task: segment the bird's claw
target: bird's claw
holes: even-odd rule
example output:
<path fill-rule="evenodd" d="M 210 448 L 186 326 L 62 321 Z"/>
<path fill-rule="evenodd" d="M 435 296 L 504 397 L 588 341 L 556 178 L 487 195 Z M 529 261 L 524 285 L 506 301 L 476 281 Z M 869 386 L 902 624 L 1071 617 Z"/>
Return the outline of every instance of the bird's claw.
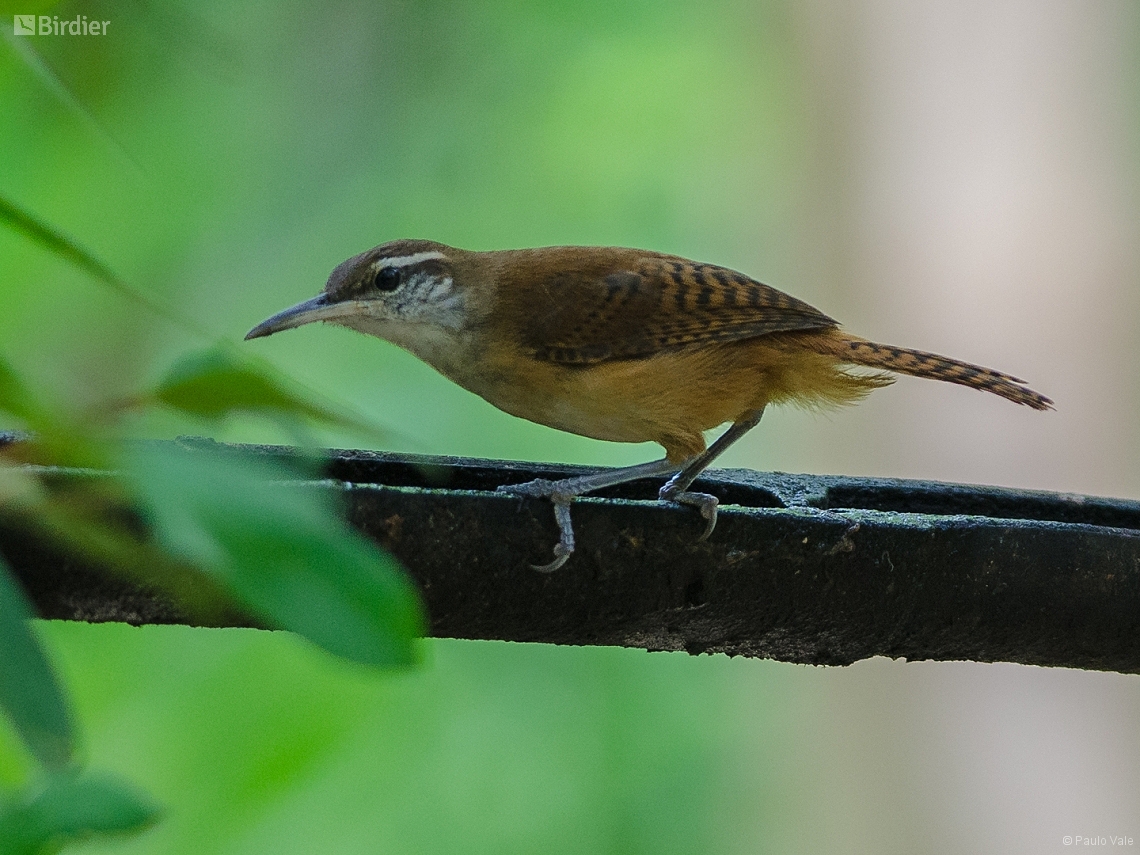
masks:
<path fill-rule="evenodd" d="M 706 540 L 712 533 L 716 526 L 719 501 L 715 496 L 703 493 L 686 491 L 670 492 L 668 483 L 659 493 L 659 498 L 664 501 L 687 505 L 697 508 L 702 516 L 706 521 L 706 529 L 696 541 L 700 542 Z"/>
<path fill-rule="evenodd" d="M 520 484 L 503 485 L 496 488 L 497 492 L 529 498 L 547 499 L 552 503 L 559 532 L 559 540 L 553 548 L 554 560 L 544 565 L 532 565 L 534 570 L 546 573 L 556 571 L 564 565 L 575 550 L 575 541 L 569 506 L 575 498 L 583 493 L 624 482 L 628 477 L 622 480 L 600 480 L 593 475 L 556 481 L 537 479 Z M 707 539 L 714 530 L 717 519 L 718 499 L 712 495 L 684 490 L 680 486 L 689 482 L 679 480 L 678 473 L 658 491 L 660 500 L 697 507 L 707 526 L 697 542 Z M 636 474 L 640 477 L 656 473 L 643 471 Z M 660 469 L 667 463 L 661 460 L 655 467 Z"/>
<path fill-rule="evenodd" d="M 574 537 L 570 511 L 570 504 L 572 497 L 557 494 L 551 497 L 554 508 L 556 522 L 559 527 L 560 539 L 553 549 L 555 559 L 546 565 L 531 565 L 534 570 L 545 573 L 554 572 L 564 565 L 574 551 L 575 547 Z"/>
<path fill-rule="evenodd" d="M 575 496 L 560 489 L 559 483 L 544 479 L 536 479 L 532 481 L 516 485 L 505 485 L 497 487 L 496 491 L 525 497 L 549 499 L 553 505 L 555 518 L 559 528 L 559 541 L 553 548 L 555 559 L 544 565 L 531 565 L 533 570 L 544 573 L 554 572 L 563 566 L 573 553 L 575 548 L 575 542 L 570 511 L 570 504 Z"/>

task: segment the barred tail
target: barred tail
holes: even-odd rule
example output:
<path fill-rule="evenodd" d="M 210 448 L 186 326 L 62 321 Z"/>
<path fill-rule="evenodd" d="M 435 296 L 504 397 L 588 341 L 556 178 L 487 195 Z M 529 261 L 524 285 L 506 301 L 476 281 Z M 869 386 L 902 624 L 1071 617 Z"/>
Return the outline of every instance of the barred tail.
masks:
<path fill-rule="evenodd" d="M 841 333 L 830 336 L 811 337 L 809 346 L 817 351 L 855 365 L 886 369 L 903 374 L 939 380 L 988 391 L 1014 402 L 1039 410 L 1053 409 L 1053 401 L 1028 387 L 1020 379 L 998 371 L 927 352 L 884 345 Z"/>

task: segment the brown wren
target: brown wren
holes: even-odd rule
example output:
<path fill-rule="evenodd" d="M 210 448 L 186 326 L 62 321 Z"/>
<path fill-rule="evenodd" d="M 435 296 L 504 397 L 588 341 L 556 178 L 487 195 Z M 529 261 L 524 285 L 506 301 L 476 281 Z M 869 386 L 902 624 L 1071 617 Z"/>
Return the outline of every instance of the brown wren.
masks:
<path fill-rule="evenodd" d="M 575 547 L 569 507 L 575 496 L 640 478 L 671 475 L 658 494 L 662 500 L 697 506 L 707 523 L 702 539 L 710 534 L 716 522 L 717 498 L 688 490 L 695 478 L 727 447 L 759 422 L 766 405 L 790 402 L 813 407 L 853 403 L 894 380 L 883 370 L 946 381 L 983 390 L 1038 410 L 1051 409 L 1052 402 L 1008 374 L 918 350 L 882 345 L 841 332 L 837 322 L 809 305 L 734 270 L 656 252 L 623 248 L 566 246 L 483 252 L 466 251 L 425 240 L 396 240 L 346 260 L 331 273 L 323 293 L 271 317 L 248 332 L 247 340 L 316 321 L 328 321 L 385 339 L 413 353 L 448 378 L 506 412 L 551 427 L 602 440 L 659 443 L 666 452 L 663 460 L 553 482 L 542 479 L 498 489 L 552 500 L 560 532 L 553 562 L 535 569 L 552 572 L 566 562 Z M 728 422 L 731 426 L 709 447 L 704 432 Z M 869 373 L 850 372 L 852 366 L 880 369 Z"/>

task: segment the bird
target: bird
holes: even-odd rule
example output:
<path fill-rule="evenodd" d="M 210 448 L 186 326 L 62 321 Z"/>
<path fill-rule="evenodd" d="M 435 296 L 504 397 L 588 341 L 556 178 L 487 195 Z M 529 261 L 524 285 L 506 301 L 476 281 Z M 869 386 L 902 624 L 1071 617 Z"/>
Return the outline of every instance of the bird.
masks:
<path fill-rule="evenodd" d="M 344 261 L 333 270 L 321 294 L 269 317 L 246 334 L 247 341 L 322 320 L 386 340 L 414 354 L 447 378 L 508 413 L 553 428 L 605 441 L 658 443 L 665 451 L 660 460 L 553 481 L 545 479 L 498 487 L 502 492 L 551 500 L 559 530 L 553 561 L 534 568 L 549 573 L 563 566 L 576 548 L 569 506 L 577 496 L 637 479 L 669 476 L 659 491 L 660 500 L 697 507 L 706 523 L 701 540 L 713 533 L 717 512 L 717 497 L 688 489 L 700 473 L 734 442 L 758 424 L 767 406 L 789 403 L 815 408 L 851 404 L 894 381 L 894 373 L 929 378 L 978 389 L 1037 410 L 1053 409 L 1053 402 L 1010 374 L 924 351 L 881 344 L 843 332 L 838 322 L 806 303 L 730 268 L 654 251 L 619 247 L 563 246 L 472 252 L 429 240 L 403 239 L 386 242 Z M 725 424 L 730 426 L 709 446 L 704 433 Z"/>

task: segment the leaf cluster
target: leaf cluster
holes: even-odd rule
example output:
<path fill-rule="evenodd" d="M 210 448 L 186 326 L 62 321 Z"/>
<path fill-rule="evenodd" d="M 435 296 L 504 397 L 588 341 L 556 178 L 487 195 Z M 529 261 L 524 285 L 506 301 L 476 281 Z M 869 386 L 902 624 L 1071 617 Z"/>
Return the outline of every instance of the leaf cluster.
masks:
<path fill-rule="evenodd" d="M 245 357 L 223 341 L 184 356 L 153 384 L 127 399 L 104 402 L 78 413 L 32 389 L 0 352 L 0 428 L 21 431 L 0 442 L 0 527 L 27 531 L 80 560 L 96 564 L 164 594 L 208 626 L 209 616 L 237 606 L 272 627 L 294 631 L 335 655 L 373 667 L 408 667 L 416 661 L 416 640 L 427 626 L 418 594 L 394 558 L 348 527 L 333 491 L 299 483 L 321 464 L 317 458 L 274 465 L 216 451 L 134 441 L 125 436 L 126 416 L 148 408 L 165 408 L 207 424 L 242 412 L 271 418 L 302 436 L 314 421 L 377 434 L 377 429 L 308 394 L 267 365 Z M 0 797 L 0 855 L 49 852 L 91 834 L 138 830 L 157 820 L 158 808 L 126 782 L 82 770 L 75 723 L 66 694 L 33 630 L 31 605 L 0 556 L 0 707 L 35 760 L 37 772 L 21 792 Z M 135 291 L 76 243 L 12 203 L 0 197 L 0 222 L 150 310 L 182 324 L 176 313 Z M 72 478 L 68 474 L 95 469 L 101 477 Z"/>

